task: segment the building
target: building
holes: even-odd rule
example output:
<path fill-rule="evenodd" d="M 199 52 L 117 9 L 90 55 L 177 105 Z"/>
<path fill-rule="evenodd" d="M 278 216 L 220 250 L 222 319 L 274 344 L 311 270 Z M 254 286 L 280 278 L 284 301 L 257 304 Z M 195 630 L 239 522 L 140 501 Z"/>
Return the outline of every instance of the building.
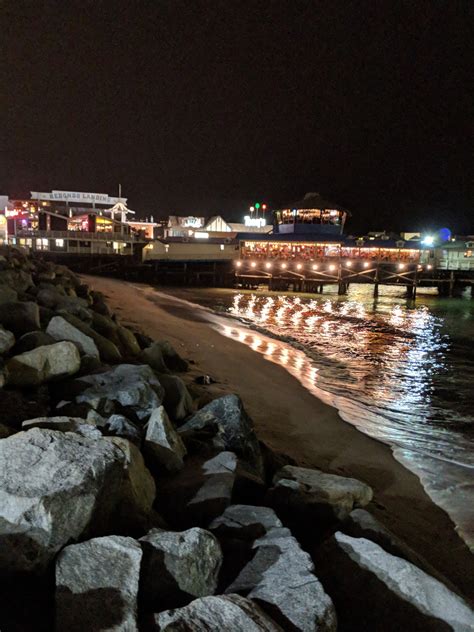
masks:
<path fill-rule="evenodd" d="M 275 228 L 274 232 L 281 234 L 308 234 L 331 235 L 342 235 L 346 219 L 351 215 L 349 211 L 334 203 L 327 201 L 318 193 L 307 193 L 302 200 L 294 202 L 287 205 L 283 208 L 274 212 L 275 224 Z"/>

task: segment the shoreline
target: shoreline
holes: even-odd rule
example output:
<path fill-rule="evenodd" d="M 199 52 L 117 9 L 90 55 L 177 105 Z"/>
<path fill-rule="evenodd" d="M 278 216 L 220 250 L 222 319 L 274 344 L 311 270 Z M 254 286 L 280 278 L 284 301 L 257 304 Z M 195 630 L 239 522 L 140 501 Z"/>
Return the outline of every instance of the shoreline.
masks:
<path fill-rule="evenodd" d="M 318 399 L 282 367 L 269 361 L 248 347 L 219 333 L 191 307 L 180 306 L 150 286 L 126 282 L 129 291 L 124 293 L 124 281 L 85 275 L 86 282 L 106 295 L 111 308 L 126 322 L 132 324 L 151 336 L 167 338 L 183 355 L 195 361 L 192 374 L 206 373 L 220 381 L 213 387 L 222 393 L 238 392 L 254 422 L 258 436 L 273 449 L 286 453 L 302 466 L 321 468 L 328 472 L 357 478 L 373 486 L 375 498 L 370 510 L 383 524 L 404 540 L 469 598 L 474 597 L 473 557 L 463 540 L 458 536 L 448 515 L 429 499 L 417 476 L 406 469 L 394 457 L 390 447 L 365 435 L 341 419 L 336 409 Z"/>

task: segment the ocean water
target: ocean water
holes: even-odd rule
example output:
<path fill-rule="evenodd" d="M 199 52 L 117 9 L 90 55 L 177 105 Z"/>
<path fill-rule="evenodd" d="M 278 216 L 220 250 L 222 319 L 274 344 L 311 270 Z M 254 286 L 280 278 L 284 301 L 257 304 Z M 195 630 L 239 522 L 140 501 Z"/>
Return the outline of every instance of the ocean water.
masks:
<path fill-rule="evenodd" d="M 349 295 L 341 297 L 331 293 L 310 296 L 269 292 L 193 292 L 193 299 L 228 317 L 210 317 L 210 322 L 224 335 L 235 339 L 284 367 L 320 399 L 337 408 L 341 417 L 368 435 L 390 445 L 396 458 L 405 466 L 418 475 L 429 496 L 450 515 L 459 533 L 474 553 L 474 299 L 441 299 L 433 294 L 419 295 L 416 302 L 407 302 L 398 288 L 383 288 L 383 295 L 374 301 L 371 286 L 360 285 L 351 287 Z"/>

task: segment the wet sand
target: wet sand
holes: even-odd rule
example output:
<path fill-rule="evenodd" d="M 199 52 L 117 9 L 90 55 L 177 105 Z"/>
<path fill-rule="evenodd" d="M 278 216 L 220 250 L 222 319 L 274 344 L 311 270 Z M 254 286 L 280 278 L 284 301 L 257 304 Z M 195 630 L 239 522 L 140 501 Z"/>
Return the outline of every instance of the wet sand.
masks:
<path fill-rule="evenodd" d="M 311 394 L 281 366 L 268 361 L 245 345 L 223 336 L 212 328 L 199 312 L 185 305 L 181 306 L 159 294 L 151 286 L 98 277 L 84 276 L 85 283 L 105 294 L 111 307 L 125 323 L 132 324 L 151 337 L 168 339 L 183 356 L 195 362 L 193 373 L 208 374 L 218 380 L 217 391 L 239 393 L 246 408 L 254 420 L 258 436 L 272 448 L 286 453 L 303 466 L 320 468 L 331 473 L 355 477 L 369 484 L 374 490 L 374 501 L 369 509 L 382 523 L 405 541 L 470 598 L 474 600 L 474 557 L 456 532 L 449 516 L 429 499 L 416 476 L 399 464 L 394 458 L 389 447 L 364 435 L 342 420 L 335 409 L 325 404 Z M 172 288 L 166 288 L 165 292 L 172 295 Z"/>

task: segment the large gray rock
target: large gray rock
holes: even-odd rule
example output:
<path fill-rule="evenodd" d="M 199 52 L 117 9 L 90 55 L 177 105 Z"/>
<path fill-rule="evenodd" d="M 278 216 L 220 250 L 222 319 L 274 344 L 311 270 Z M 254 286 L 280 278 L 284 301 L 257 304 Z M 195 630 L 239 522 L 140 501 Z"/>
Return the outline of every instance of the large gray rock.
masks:
<path fill-rule="evenodd" d="M 124 416 L 119 414 L 115 414 L 110 416 L 107 420 L 104 419 L 102 424 L 98 424 L 105 435 L 120 437 L 127 439 L 131 442 L 140 447 L 142 439 L 141 432 L 139 428 Z"/>
<path fill-rule="evenodd" d="M 305 632 L 318 631 L 335 632 L 338 623 L 333 603 L 314 574 L 314 566 L 309 555 L 303 551 L 289 530 L 284 528 L 274 528 L 254 543 L 256 554 L 227 589 L 226 593 L 240 593 L 258 602 L 283 628 Z"/>
<path fill-rule="evenodd" d="M 119 496 L 120 500 L 115 511 L 116 523 L 115 531 L 127 532 L 146 529 L 156 493 L 156 487 L 152 475 L 146 467 L 140 450 L 132 443 L 125 438 L 117 437 L 110 437 L 109 440 L 123 453 L 124 462 Z"/>
<path fill-rule="evenodd" d="M 40 428 L 65 432 L 75 432 L 91 439 L 101 439 L 102 435 L 99 429 L 92 423 L 82 418 L 62 416 L 57 416 L 53 417 L 39 417 L 22 422 L 22 429 L 25 431 L 35 428 Z"/>
<path fill-rule="evenodd" d="M 8 379 L 9 384 L 22 387 L 38 385 L 48 381 L 62 377 L 74 375 L 80 369 L 80 354 L 73 343 L 64 341 L 52 345 L 42 346 L 27 352 L 12 357 L 7 363 Z"/>
<path fill-rule="evenodd" d="M 204 476 L 204 481 L 195 494 L 188 503 L 188 507 L 203 521 L 207 523 L 212 519 L 221 514 L 231 503 L 237 468 L 237 459 L 235 454 L 228 451 L 224 451 L 207 461 L 202 465 L 202 469 Z"/>
<path fill-rule="evenodd" d="M 163 406 L 154 409 L 146 426 L 146 431 L 144 443 L 144 447 L 150 463 L 158 470 L 162 469 L 172 472 L 178 471 L 183 465 L 183 459 L 186 454 L 186 449 L 180 436 L 173 427 Z"/>
<path fill-rule="evenodd" d="M 51 336 L 42 331 L 33 331 L 25 334 L 20 337 L 17 341 L 13 350 L 14 355 L 20 354 L 33 349 L 37 347 L 54 344 L 57 341 Z"/>
<path fill-rule="evenodd" d="M 61 316 L 77 329 L 93 340 L 99 352 L 101 359 L 105 362 L 113 364 L 121 363 L 122 359 L 122 356 L 117 346 L 112 340 L 105 337 L 96 332 L 93 328 L 89 326 L 78 317 L 66 311 L 61 311 Z"/>
<path fill-rule="evenodd" d="M 23 270 L 4 269 L 6 270 L 0 270 L 0 286 L 4 285 L 18 292 L 25 292 L 34 285 L 31 274 Z"/>
<path fill-rule="evenodd" d="M 169 373 L 169 369 L 166 364 L 163 356 L 163 352 L 161 347 L 159 343 L 155 342 L 141 352 L 140 357 L 141 361 L 145 364 L 147 364 L 156 371 L 161 374 L 165 373 Z"/>
<path fill-rule="evenodd" d="M 253 427 L 253 423 L 243 407 L 242 402 L 236 394 L 230 394 L 214 400 L 193 415 L 191 419 L 178 429 L 181 433 L 215 427 L 224 448 L 232 451 L 255 468 L 260 474 L 263 470 L 262 457 L 259 444 Z"/>
<path fill-rule="evenodd" d="M 50 321 L 45 332 L 58 341 L 67 340 L 75 343 L 83 354 L 97 358 L 99 358 L 99 352 L 95 343 L 92 338 L 89 337 L 60 316 L 55 316 Z"/>
<path fill-rule="evenodd" d="M 15 338 L 14 334 L 10 331 L 6 330 L 0 325 L 0 355 L 8 352 L 12 348 L 15 343 Z"/>
<path fill-rule="evenodd" d="M 342 629 L 371 631 L 384 630 L 391 632 L 406 630 L 417 632 L 453 630 L 459 632 L 467 632 L 474 629 L 474 612 L 462 598 L 452 592 L 443 584 L 407 561 L 389 554 L 376 544 L 364 538 L 355 538 L 338 532 L 319 549 L 315 562 L 320 576 L 335 603 Z"/>
<path fill-rule="evenodd" d="M 364 483 L 355 479 L 325 473 L 318 470 L 286 465 L 274 476 L 274 486 L 267 492 L 267 504 L 274 508 L 284 521 L 296 527 L 298 522 L 302 528 L 305 524 L 309 528 L 322 527 L 338 520 L 343 520 L 356 507 L 362 507 L 371 501 L 373 493 L 371 488 Z"/>
<path fill-rule="evenodd" d="M 146 609 L 154 612 L 187 604 L 195 598 L 214 594 L 217 587 L 219 571 L 222 561 L 222 552 L 218 541 L 212 534 L 202 528 L 193 528 L 183 532 L 176 532 L 153 529 L 145 536 L 140 539 L 143 549 L 143 559 L 141 595 L 144 599 Z"/>
<path fill-rule="evenodd" d="M 56 627 L 57 631 L 79 632 L 99 630 L 133 632 L 138 630 L 137 615 L 137 601 L 142 551 L 138 543 L 132 538 L 112 535 L 93 539 L 79 544 L 67 546 L 60 554 L 56 562 Z"/>
<path fill-rule="evenodd" d="M 8 302 L 0 303 L 0 323 L 7 329 L 13 332 L 16 336 L 20 336 L 26 333 L 40 329 L 40 317 L 38 305 L 35 303 L 26 301 L 24 302 L 16 301 L 14 302 Z"/>
<path fill-rule="evenodd" d="M 92 408 L 100 412 L 111 413 L 115 412 L 116 405 L 135 414 L 139 420 L 146 420 L 156 408 L 161 405 L 164 392 L 163 388 L 150 367 L 143 365 L 123 364 L 103 373 L 80 377 L 80 382 L 90 385 L 75 399 L 79 403 L 86 403 Z"/>
<path fill-rule="evenodd" d="M 211 524 L 209 528 L 211 531 L 220 537 L 233 538 L 252 541 L 262 536 L 272 529 L 279 528 L 283 526 L 273 510 L 267 507 L 256 506 L 237 504 L 227 508 L 222 515 L 216 518 Z"/>
<path fill-rule="evenodd" d="M 193 412 L 193 400 L 186 386 L 180 377 L 165 374 L 160 376 L 160 382 L 165 390 L 164 405 L 168 413 L 173 420 L 179 421 L 183 420 Z"/>
<path fill-rule="evenodd" d="M 141 351 L 140 347 L 133 332 L 126 328 L 122 326 L 117 326 L 117 333 L 119 341 L 119 344 L 125 356 L 130 357 L 134 357 L 139 355 Z"/>
<path fill-rule="evenodd" d="M 74 433 L 33 428 L 27 432 L 21 432 L 0 441 L 0 567 L 2 575 L 18 572 L 41 572 L 59 549 L 69 542 L 107 529 L 120 498 L 124 461 L 123 453 L 107 439 L 89 439 Z"/>
<path fill-rule="evenodd" d="M 1 303 L 10 302 L 16 302 L 18 297 L 16 290 L 5 285 L 0 285 L 0 305 Z"/>
<path fill-rule="evenodd" d="M 78 297 L 70 296 L 65 296 L 56 289 L 43 289 L 38 292 L 37 299 L 38 303 L 50 309 L 57 310 L 65 310 L 73 314 L 80 313 L 82 309 L 87 308 L 88 304 L 87 300 Z"/>
<path fill-rule="evenodd" d="M 182 608 L 167 611 L 154 615 L 154 630 L 162 632 L 202 632 L 206 631 L 213 632 L 282 632 L 281 628 L 266 615 L 262 611 L 254 602 L 236 595 L 228 595 L 224 596 L 211 596 L 197 599 L 187 606 Z"/>

